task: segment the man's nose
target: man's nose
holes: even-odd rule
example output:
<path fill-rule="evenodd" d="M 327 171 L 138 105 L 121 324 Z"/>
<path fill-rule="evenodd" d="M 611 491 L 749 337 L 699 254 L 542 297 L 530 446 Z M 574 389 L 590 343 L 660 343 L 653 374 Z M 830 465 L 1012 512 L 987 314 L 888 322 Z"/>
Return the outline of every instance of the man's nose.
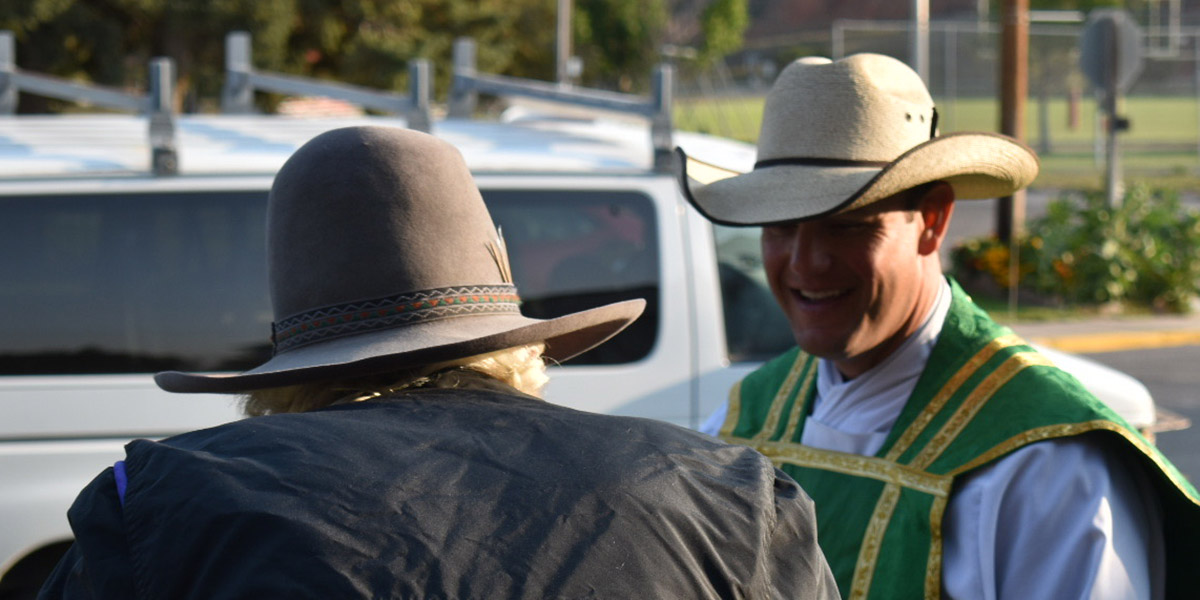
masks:
<path fill-rule="evenodd" d="M 805 231 L 805 227 L 798 227 L 793 239 L 790 268 L 797 273 L 806 274 L 822 273 L 828 270 L 832 264 L 828 241 L 825 237 L 815 232 Z"/>

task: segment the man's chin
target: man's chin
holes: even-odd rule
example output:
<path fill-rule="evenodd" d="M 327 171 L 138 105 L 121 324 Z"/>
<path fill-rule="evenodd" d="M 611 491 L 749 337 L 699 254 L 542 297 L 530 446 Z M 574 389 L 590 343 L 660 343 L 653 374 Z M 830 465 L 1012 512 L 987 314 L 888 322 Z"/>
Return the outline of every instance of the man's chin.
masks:
<path fill-rule="evenodd" d="M 808 354 L 822 359 L 835 361 L 844 360 L 849 357 L 848 345 L 845 340 L 829 339 L 823 337 L 795 335 L 795 338 L 800 349 Z"/>

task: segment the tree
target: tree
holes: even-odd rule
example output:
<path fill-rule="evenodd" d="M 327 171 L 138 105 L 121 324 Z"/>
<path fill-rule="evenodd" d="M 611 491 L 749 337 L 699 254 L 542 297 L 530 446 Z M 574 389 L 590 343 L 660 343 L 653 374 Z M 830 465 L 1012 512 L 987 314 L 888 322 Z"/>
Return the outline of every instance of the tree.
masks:
<path fill-rule="evenodd" d="M 585 83 L 602 87 L 615 87 L 624 92 L 646 87 L 652 69 L 660 60 L 660 50 L 667 22 L 667 9 L 664 0 L 576 0 L 573 15 L 573 31 L 578 55 L 583 59 L 584 68 L 583 79 Z"/>
<path fill-rule="evenodd" d="M 744 32 L 749 23 L 747 0 L 713 0 L 703 11 L 701 24 L 704 35 L 698 58 L 701 64 L 710 64 L 741 48 L 744 40 Z"/>
<path fill-rule="evenodd" d="M 170 56 L 176 62 L 179 97 L 219 91 L 223 71 L 223 39 L 226 31 L 241 29 L 255 31 L 255 47 L 265 50 L 268 60 L 279 61 L 297 9 L 295 0 L 216 0 L 208 3 L 201 0 L 35 0 L 0 5 L 0 27 L 13 31 L 16 39 L 17 64 L 24 69 L 114 86 L 144 88 L 148 61 L 153 56 Z M 36 112 L 56 108 L 56 102 L 22 95 L 20 110 Z"/>
<path fill-rule="evenodd" d="M 454 41 L 460 37 L 472 37 L 477 43 L 477 68 L 483 72 L 552 80 L 554 68 L 554 0 L 407 0 L 403 2 L 380 0 L 360 3 L 351 7 L 326 0 L 302 0 L 306 17 L 297 27 L 290 39 L 291 54 L 310 57 L 310 65 L 282 65 L 298 72 L 310 71 L 319 76 L 385 89 L 403 89 L 407 87 L 407 61 L 418 56 L 434 62 L 435 89 L 443 95 L 449 88 L 452 72 L 451 58 Z"/>
<path fill-rule="evenodd" d="M 251 32 L 255 68 L 328 78 L 383 89 L 407 89 L 407 62 L 414 58 L 429 58 L 435 65 L 436 90 L 445 95 L 451 76 L 451 51 L 455 37 L 470 36 L 477 40 L 477 64 L 481 71 L 551 79 L 553 74 L 553 0 L 361 0 L 353 3 L 334 0 L 31 0 L 0 3 L 0 27 L 15 32 L 18 65 L 23 69 L 119 87 L 144 89 L 148 59 L 166 55 L 176 60 L 179 97 L 193 99 L 185 105 L 201 109 L 215 106 L 224 78 L 224 38 L 229 31 L 242 30 Z M 22 94 L 19 111 L 42 112 L 61 107 L 54 102 Z"/>

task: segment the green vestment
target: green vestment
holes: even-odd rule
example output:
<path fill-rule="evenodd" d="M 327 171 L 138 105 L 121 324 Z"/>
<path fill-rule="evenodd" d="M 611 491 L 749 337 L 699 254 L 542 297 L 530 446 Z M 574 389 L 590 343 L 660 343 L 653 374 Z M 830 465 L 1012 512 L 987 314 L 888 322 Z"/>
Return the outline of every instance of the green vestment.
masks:
<path fill-rule="evenodd" d="M 1075 380 L 1007 329 L 995 323 L 952 281 L 952 303 L 938 340 L 912 394 L 879 452 L 873 457 L 807 447 L 799 444 L 816 389 L 817 359 L 795 348 L 750 374 L 731 391 L 729 413 L 720 435 L 728 442 L 750 445 L 766 455 L 800 483 L 817 506 L 820 543 L 844 598 L 937 598 L 941 591 L 942 520 L 956 477 L 993 462 L 1020 447 L 1037 441 L 1094 432 L 1118 441 L 1125 450 L 1140 456 L 1162 502 L 1167 555 L 1167 597 L 1187 597 L 1200 592 L 1200 494 L 1156 448 Z"/>

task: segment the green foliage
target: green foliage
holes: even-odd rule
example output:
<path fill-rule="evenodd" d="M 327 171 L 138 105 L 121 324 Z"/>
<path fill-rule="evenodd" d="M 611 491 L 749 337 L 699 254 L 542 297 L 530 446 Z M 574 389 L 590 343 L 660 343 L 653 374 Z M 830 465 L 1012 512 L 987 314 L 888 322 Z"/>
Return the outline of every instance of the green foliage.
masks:
<path fill-rule="evenodd" d="M 1046 215 L 1030 224 L 1027 235 L 1019 241 L 1019 285 L 1022 290 L 1069 304 L 1092 305 L 1127 303 L 1160 311 L 1185 312 L 1200 295 L 1200 212 L 1181 205 L 1176 194 L 1135 185 L 1117 208 L 1107 207 L 1102 193 L 1067 195 L 1049 204 Z M 1010 287 L 1009 248 L 992 237 L 967 241 L 952 251 L 954 274 L 965 282 L 979 282 L 982 278 L 1002 289 Z"/>
<path fill-rule="evenodd" d="M 0 3 L 0 28 L 12 31 L 16 39 L 18 65 L 24 69 L 36 71 L 48 71 L 70 79 L 91 80 L 110 85 L 121 83 L 122 54 L 114 50 L 120 46 L 121 28 L 104 19 L 99 11 L 91 7 L 76 5 L 73 0 L 31 0 L 23 2 Z"/>
<path fill-rule="evenodd" d="M 744 41 L 744 33 L 749 24 L 747 0 L 714 0 L 704 9 L 701 19 L 701 26 L 704 33 L 704 38 L 699 57 L 700 64 L 710 65 L 722 59 L 727 55 L 741 48 Z"/>
<path fill-rule="evenodd" d="M 464 35 L 477 39 L 477 65 L 481 71 L 544 79 L 553 78 L 555 0 L 360 0 L 353 2 L 334 0 L 31 0 L 0 3 L 0 27 L 14 31 L 17 44 L 17 64 L 23 69 L 121 87 L 144 87 L 148 60 L 155 56 L 171 56 L 177 64 L 179 97 L 204 98 L 211 106 L 219 96 L 224 78 L 224 38 L 229 31 L 243 30 L 251 33 L 255 68 L 319 77 L 383 89 L 407 89 L 407 61 L 418 57 L 434 61 L 435 89 L 445 94 L 451 77 L 451 55 L 454 39 Z M 64 108 L 54 103 L 23 94 L 21 112 L 44 112 Z"/>
<path fill-rule="evenodd" d="M 342 3 L 325 0 L 300 0 L 305 18 L 296 21 L 285 52 L 280 55 L 279 68 L 291 72 L 310 75 L 382 89 L 407 89 L 407 62 L 414 58 L 428 58 L 434 63 L 435 89 L 442 93 L 449 89 L 452 73 L 451 55 L 454 42 L 458 37 L 472 37 L 476 43 L 477 68 L 482 72 L 548 79 L 553 77 L 554 21 L 553 0 L 408 0 L 401 2 L 374 0 L 370 2 Z M 537 56 L 545 56 L 541 61 L 529 59 Z"/>
<path fill-rule="evenodd" d="M 951 271 L 965 286 L 986 292 L 990 290 L 1006 290 L 1011 287 L 1011 251 L 1008 244 L 994 236 L 988 236 L 966 240 L 951 250 Z M 1035 267 L 1032 261 L 1034 254 L 1033 242 L 1028 236 L 1018 241 L 1017 255 L 1020 261 L 1018 266 L 1019 279 L 1022 285 L 1027 285 L 1029 276 L 1035 272 Z"/>
<path fill-rule="evenodd" d="M 659 61 L 659 48 L 664 37 L 668 14 L 665 0 L 575 0 L 573 25 L 576 53 L 582 58 L 584 66 L 583 83 L 599 87 L 613 87 L 626 92 L 645 88 L 653 68 Z"/>
<path fill-rule="evenodd" d="M 678 129 L 716 135 L 754 144 L 760 132 L 762 116 L 763 101 L 761 97 L 745 98 L 711 97 L 687 98 L 675 102 L 673 117 L 675 125 Z"/>

